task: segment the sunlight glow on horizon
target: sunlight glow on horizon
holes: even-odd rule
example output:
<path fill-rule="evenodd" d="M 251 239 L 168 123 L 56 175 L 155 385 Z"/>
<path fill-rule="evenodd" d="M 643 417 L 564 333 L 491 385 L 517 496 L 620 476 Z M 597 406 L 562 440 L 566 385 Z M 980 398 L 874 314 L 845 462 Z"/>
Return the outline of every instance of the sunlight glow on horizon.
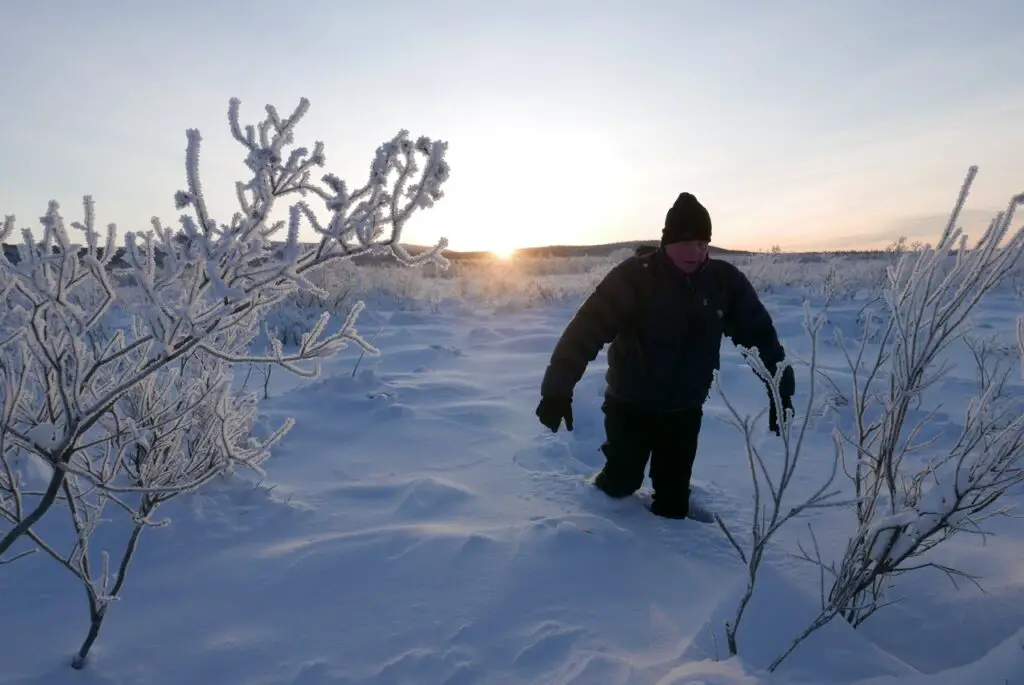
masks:
<path fill-rule="evenodd" d="M 500 248 L 490 251 L 497 259 L 504 261 L 512 260 L 517 255 L 517 249 L 509 247 L 510 248 Z"/>

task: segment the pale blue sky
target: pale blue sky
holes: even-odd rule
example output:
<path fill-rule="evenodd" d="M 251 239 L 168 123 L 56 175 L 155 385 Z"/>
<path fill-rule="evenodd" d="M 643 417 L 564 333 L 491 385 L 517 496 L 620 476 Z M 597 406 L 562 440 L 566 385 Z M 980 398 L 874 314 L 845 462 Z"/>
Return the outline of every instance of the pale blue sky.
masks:
<path fill-rule="evenodd" d="M 94 194 L 100 222 L 116 222 L 121 230 L 146 229 L 151 215 L 174 222 L 173 192 L 183 186 L 185 127 L 200 127 L 206 140 L 203 168 L 207 196 L 223 221 L 234 211 L 232 183 L 243 175 L 241 148 L 228 135 L 225 112 L 230 96 L 242 98 L 244 120 L 255 121 L 268 101 L 289 112 L 302 95 L 313 105 L 298 134 L 301 141 L 325 140 L 329 169 L 354 183 L 362 182 L 375 147 L 401 128 L 449 141 L 452 172 L 444 201 L 409 224 L 406 240 L 426 244 L 445 234 L 455 250 L 656 238 L 668 206 L 682 189 L 694 192 L 712 212 L 715 244 L 736 248 L 826 249 L 883 246 L 902 234 L 929 240 L 938 234 L 969 164 L 981 165 L 967 227 L 975 230 L 1024 186 L 1024 2 L 1017 0 L 682 0 L 609 2 L 602 0 L 271 2 L 253 0 L 4 2 L 1 8 L 0 211 L 34 227 L 52 197 L 75 219 L 82 194 Z"/>

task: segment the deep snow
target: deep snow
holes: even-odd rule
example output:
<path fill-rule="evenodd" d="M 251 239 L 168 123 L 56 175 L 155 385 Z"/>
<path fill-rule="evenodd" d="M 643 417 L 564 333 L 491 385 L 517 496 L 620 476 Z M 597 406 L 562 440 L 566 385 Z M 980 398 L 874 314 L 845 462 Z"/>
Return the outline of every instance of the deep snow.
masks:
<path fill-rule="evenodd" d="M 817 598 L 816 572 L 787 556 L 807 527 L 798 520 L 770 556 L 739 638 L 743 660 L 725 660 L 724 643 L 710 639 L 745 584 L 744 570 L 716 525 L 653 518 L 638 498 L 611 502 L 586 482 L 599 467 L 604 354 L 593 364 L 576 391 L 574 433 L 546 433 L 533 416 L 541 374 L 557 337 L 580 301 L 576 299 L 517 311 L 441 306 L 436 314 L 391 306 L 366 312 L 360 322 L 384 356 L 362 359 L 353 378 L 357 352 L 341 355 L 312 383 L 275 371 L 263 409 L 269 424 L 291 415 L 299 421 L 267 466 L 267 481 L 235 476 L 166 506 L 172 525 L 145 533 L 122 598 L 112 609 L 85 671 L 72 671 L 67 662 L 88 628 L 84 595 L 72 577 L 40 554 L 0 569 L 0 684 L 62 685 L 403 683 L 744 685 L 797 681 L 870 685 L 1024 684 L 1024 535 L 1018 521 L 1000 521 L 997 538 L 955 537 L 937 550 L 939 558 L 983 575 L 987 596 L 968 585 L 955 592 L 944 575 L 923 571 L 898 586 L 906 601 L 885 610 L 857 632 L 838 621 L 813 637 L 773 676 L 759 672 L 798 632 Z M 750 485 L 740 436 L 723 422 L 725 405 L 712 393 L 695 470 L 697 497 L 741 532 L 750 511 Z M 722 373 L 731 400 L 752 414 L 764 408 L 763 388 L 727 342 Z M 807 356 L 799 297 L 772 293 L 765 298 L 789 350 Z M 831 510 L 808 516 L 828 554 L 842 544 L 850 514 Z M 824 420 L 813 435 L 822 460 L 805 459 L 796 490 L 814 487 L 832 452 Z M 1008 332 L 1020 305 L 1008 295 L 990 298 L 982 320 Z M 973 388 L 966 362 L 938 387 L 944 401 L 956 406 Z M 857 305 L 836 304 L 832 319 L 850 322 Z M 841 368 L 836 348 L 824 345 L 824 366 Z M 764 432 L 760 440 L 770 452 L 777 438 Z M 939 417 L 955 428 L 959 409 Z M 805 370 L 797 366 L 799 388 L 806 385 Z"/>

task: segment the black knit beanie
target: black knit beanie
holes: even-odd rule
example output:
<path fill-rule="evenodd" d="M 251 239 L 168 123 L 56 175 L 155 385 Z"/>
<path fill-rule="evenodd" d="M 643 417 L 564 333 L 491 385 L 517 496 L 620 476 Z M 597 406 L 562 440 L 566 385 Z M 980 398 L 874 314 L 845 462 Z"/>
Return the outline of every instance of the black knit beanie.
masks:
<path fill-rule="evenodd" d="M 689 240 L 701 240 L 710 242 L 712 229 L 711 219 L 708 211 L 692 194 L 685 192 L 680 194 L 667 213 L 661 239 L 662 245 Z"/>

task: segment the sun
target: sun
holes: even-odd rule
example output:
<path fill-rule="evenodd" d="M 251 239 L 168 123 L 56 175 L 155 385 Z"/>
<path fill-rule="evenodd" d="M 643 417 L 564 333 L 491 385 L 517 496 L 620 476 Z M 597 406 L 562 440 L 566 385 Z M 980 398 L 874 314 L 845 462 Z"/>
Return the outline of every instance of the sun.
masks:
<path fill-rule="evenodd" d="M 491 250 L 492 255 L 501 260 L 510 260 L 515 256 L 516 252 L 515 248 L 508 247 L 504 247 Z"/>

